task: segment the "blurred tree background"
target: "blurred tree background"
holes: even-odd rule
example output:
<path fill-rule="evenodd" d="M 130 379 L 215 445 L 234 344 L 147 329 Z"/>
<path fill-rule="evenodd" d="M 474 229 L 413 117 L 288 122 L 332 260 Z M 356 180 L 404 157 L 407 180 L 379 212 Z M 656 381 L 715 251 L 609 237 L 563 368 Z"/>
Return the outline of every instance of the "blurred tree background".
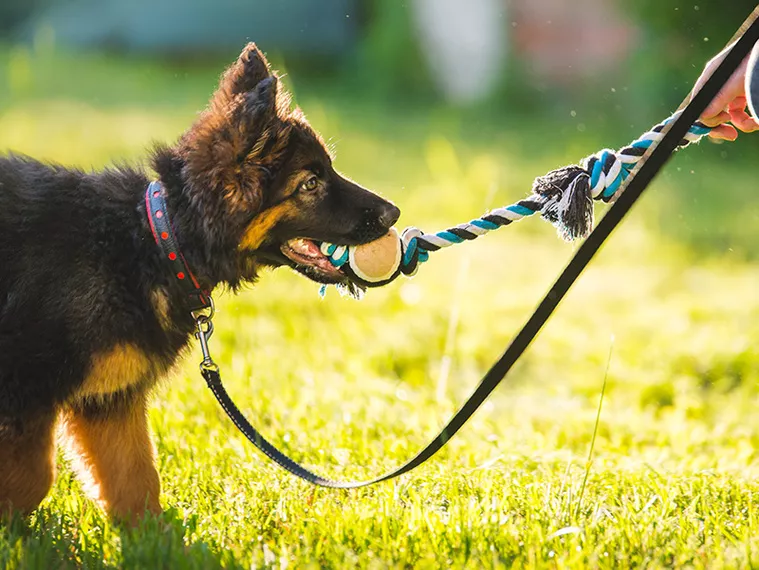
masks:
<path fill-rule="evenodd" d="M 354 87 L 362 86 L 367 93 L 385 98 L 425 101 L 436 96 L 460 103 L 496 101 L 541 107 L 559 96 L 592 106 L 614 101 L 605 96 L 610 84 L 643 84 L 651 101 L 671 107 L 686 95 L 700 64 L 720 49 L 755 5 L 751 0 L 734 0 L 730 4 L 681 0 L 642 0 L 630 4 L 614 0 L 584 0 L 568 3 L 557 0 L 478 0 L 464 4 L 448 1 L 407 0 L 395 2 L 376 0 L 266 0 L 257 2 L 152 0 L 4 0 L 0 5 L 0 37 L 11 43 L 32 43 L 40 34 L 52 36 L 60 45 L 78 49 L 108 50 L 123 53 L 144 53 L 174 59 L 226 57 L 248 38 L 257 41 L 270 53 L 278 54 L 292 68 Z M 463 76 L 461 81 L 488 84 L 463 96 L 440 79 L 447 74 Z M 486 73 L 470 78 L 466 72 L 485 58 L 491 58 L 497 65 L 485 65 Z M 448 62 L 438 63 L 435 58 L 448 57 Z M 427 29 L 440 30 L 442 34 L 426 33 Z M 451 44 L 451 54 L 445 53 L 446 45 Z"/>
<path fill-rule="evenodd" d="M 680 0 L 640 0 L 627 5 L 643 33 L 641 59 L 635 67 L 642 84 L 646 81 L 671 103 L 692 87 L 692 80 L 701 62 L 705 62 L 721 49 L 727 43 L 746 17 L 757 4 L 752 0 L 734 0 L 729 3 L 688 1 Z"/>

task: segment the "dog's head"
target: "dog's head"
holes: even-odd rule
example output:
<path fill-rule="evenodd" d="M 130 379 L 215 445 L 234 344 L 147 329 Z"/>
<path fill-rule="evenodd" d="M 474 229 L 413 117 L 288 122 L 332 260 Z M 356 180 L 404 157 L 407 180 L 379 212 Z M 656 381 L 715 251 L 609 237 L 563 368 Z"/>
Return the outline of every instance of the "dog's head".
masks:
<path fill-rule="evenodd" d="M 288 265 L 319 283 L 338 283 L 345 279 L 319 251 L 318 242 L 352 245 L 369 242 L 382 236 L 398 219 L 400 212 L 394 205 L 342 176 L 334 169 L 330 155 L 321 137 L 311 128 L 302 112 L 292 108 L 290 98 L 258 48 L 252 43 L 245 48 L 237 61 L 223 74 L 220 84 L 207 109 L 180 141 L 173 160 L 181 165 L 181 184 L 186 190 L 192 211 L 200 213 L 207 247 L 220 279 L 234 285 L 240 281 L 254 278 L 258 265 Z"/>

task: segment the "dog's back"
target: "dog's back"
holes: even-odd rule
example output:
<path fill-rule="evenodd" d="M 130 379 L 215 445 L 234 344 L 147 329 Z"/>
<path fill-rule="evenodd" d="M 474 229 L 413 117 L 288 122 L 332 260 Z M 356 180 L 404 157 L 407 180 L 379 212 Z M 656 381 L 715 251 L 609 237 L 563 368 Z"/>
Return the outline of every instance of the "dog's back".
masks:
<path fill-rule="evenodd" d="M 63 402 L 84 378 L 92 356 L 122 342 L 135 342 L 150 330 L 151 320 L 140 260 L 141 250 L 150 246 L 138 209 L 140 192 L 146 182 L 144 176 L 128 171 L 114 171 L 93 175 L 44 164 L 27 158 L 11 157 L 0 160 L 0 333 L 0 419 L 20 418 Z"/>

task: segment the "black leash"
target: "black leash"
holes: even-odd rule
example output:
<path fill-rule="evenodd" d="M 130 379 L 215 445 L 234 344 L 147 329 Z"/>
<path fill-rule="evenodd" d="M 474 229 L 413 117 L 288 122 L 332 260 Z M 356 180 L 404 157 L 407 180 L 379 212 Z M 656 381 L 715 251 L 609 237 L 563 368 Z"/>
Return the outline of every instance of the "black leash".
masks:
<path fill-rule="evenodd" d="M 759 18 L 753 21 L 703 86 L 685 107 L 637 171 L 629 177 L 626 189 L 611 207 L 595 229 L 583 243 L 531 316 L 500 358 L 485 375 L 472 394 L 435 439 L 413 458 L 397 469 L 371 480 L 346 482 L 330 480 L 313 473 L 289 458 L 273 446 L 248 422 L 235 405 L 222 384 L 219 368 L 212 359 L 208 350 L 208 341 L 213 331 L 211 319 L 213 313 L 196 315 L 197 336 L 200 341 L 204 359 L 200 366 L 203 377 L 224 410 L 240 431 L 262 452 L 290 473 L 316 485 L 333 488 L 358 488 L 394 478 L 410 471 L 430 458 L 451 439 L 494 390 L 537 335 L 560 302 L 602 245 L 667 161 L 681 140 L 759 40 Z"/>

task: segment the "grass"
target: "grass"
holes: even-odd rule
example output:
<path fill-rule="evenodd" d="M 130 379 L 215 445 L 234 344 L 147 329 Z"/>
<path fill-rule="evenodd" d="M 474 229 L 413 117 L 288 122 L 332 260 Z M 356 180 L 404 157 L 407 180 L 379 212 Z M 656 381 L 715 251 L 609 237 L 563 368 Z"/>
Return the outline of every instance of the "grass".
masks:
<path fill-rule="evenodd" d="M 611 239 L 513 372 L 469 424 L 429 463 L 396 481 L 353 492 L 317 490 L 281 472 L 247 444 L 223 415 L 197 373 L 196 347 L 158 392 L 150 419 L 158 449 L 166 514 L 133 530 L 113 525 L 82 492 L 61 457 L 57 484 L 31 519 L 0 529 L 0 567 L 6 568 L 495 567 L 747 567 L 759 563 L 759 422 L 755 413 L 759 402 L 759 267 L 753 262 L 759 230 L 754 151 L 741 142 L 728 146 L 701 145 L 679 155 Z M 264 276 L 256 287 L 235 298 L 221 294 L 212 349 L 234 398 L 265 435 L 304 463 L 333 477 L 369 477 L 397 465 L 421 448 L 463 400 L 525 319 L 573 250 L 545 224 L 532 220 L 434 256 L 416 278 L 371 291 L 361 303 L 341 298 L 332 290 L 320 301 L 315 285 L 283 269 Z M 350 176 L 394 199 L 403 208 L 402 224 L 433 230 L 478 214 L 489 205 L 509 203 L 526 192 L 533 177 L 605 146 L 621 146 L 661 117 L 619 126 L 583 112 L 542 117 L 494 116 L 440 108 L 410 109 L 361 105 L 359 96 L 336 95 L 294 84 L 300 104 L 338 151 L 338 166 Z M 0 50 L 0 147 L 88 168 L 123 159 L 138 160 L 152 139 L 174 139 L 204 103 L 218 69 L 180 69 L 167 64 L 36 51 Z M 596 418 L 604 382 L 603 412 Z"/>

